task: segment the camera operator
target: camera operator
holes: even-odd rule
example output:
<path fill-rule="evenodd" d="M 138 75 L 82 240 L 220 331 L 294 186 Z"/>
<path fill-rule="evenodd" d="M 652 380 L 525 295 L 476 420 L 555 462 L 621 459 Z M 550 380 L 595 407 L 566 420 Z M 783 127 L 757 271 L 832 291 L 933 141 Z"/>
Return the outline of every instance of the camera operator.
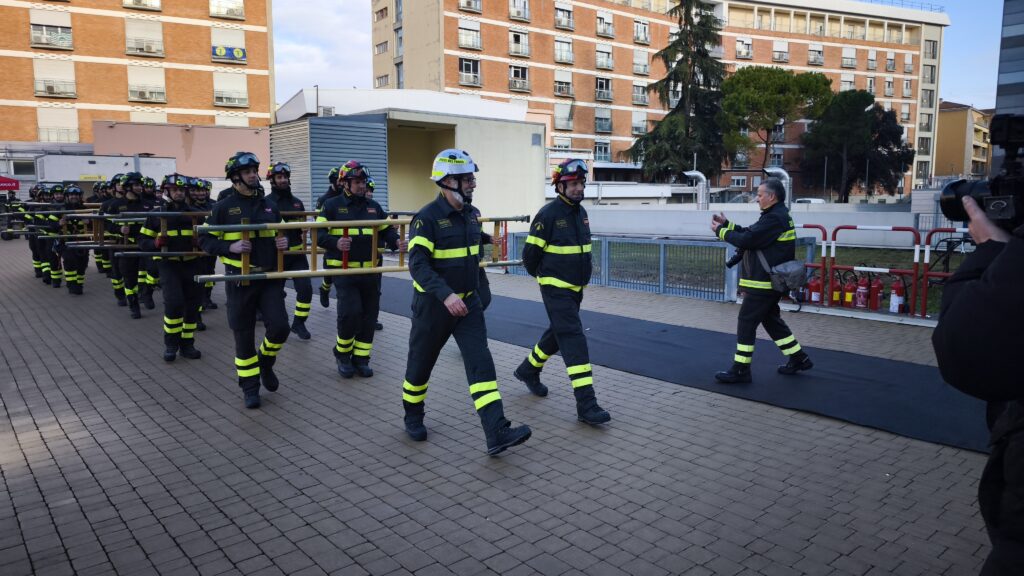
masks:
<path fill-rule="evenodd" d="M 988 402 L 988 419 L 991 452 L 979 485 L 979 504 L 992 544 L 992 550 L 981 572 L 983 576 L 1024 574 L 1024 374 L 1016 356 L 1024 350 L 1024 305 L 1015 299 L 1024 295 L 1024 226 L 1017 227 L 1012 234 L 992 221 L 971 196 L 964 196 L 960 199 L 969 219 L 969 230 L 978 246 L 945 285 L 939 322 L 932 339 L 939 367 L 944 380 L 963 392 Z"/>

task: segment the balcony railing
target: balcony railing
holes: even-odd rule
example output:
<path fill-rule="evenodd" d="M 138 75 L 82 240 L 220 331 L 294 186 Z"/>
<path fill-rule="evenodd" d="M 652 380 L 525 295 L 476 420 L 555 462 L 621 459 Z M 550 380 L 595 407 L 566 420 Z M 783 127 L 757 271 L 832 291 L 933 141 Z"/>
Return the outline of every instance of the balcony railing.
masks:
<path fill-rule="evenodd" d="M 40 141 L 45 142 L 70 143 L 75 143 L 79 142 L 79 130 L 75 128 L 45 127 L 38 127 L 38 136 Z"/>
<path fill-rule="evenodd" d="M 513 91 L 528 92 L 531 90 L 530 86 L 530 82 L 528 79 L 514 78 L 509 78 L 509 89 Z"/>
<path fill-rule="evenodd" d="M 249 102 L 247 93 L 243 91 L 236 91 L 214 90 L 214 104 L 219 106 L 238 107 L 249 107 Z"/>
<path fill-rule="evenodd" d="M 919 130 L 923 132 L 931 132 L 932 130 L 932 125 L 931 121 L 923 121 L 919 123 Z"/>
<path fill-rule="evenodd" d="M 649 75 L 650 71 L 650 66 L 646 63 L 642 63 L 634 62 L 633 66 L 633 70 L 634 74 L 645 75 Z"/>
<path fill-rule="evenodd" d="M 887 97 L 891 97 L 895 94 L 893 88 L 887 87 L 884 91 L 884 95 Z"/>
<path fill-rule="evenodd" d="M 818 53 L 810 53 L 808 57 L 808 64 L 813 65 L 822 66 L 824 63 L 824 58 L 822 54 Z"/>
<path fill-rule="evenodd" d="M 789 62 L 789 53 L 784 51 L 773 51 L 773 62 Z"/>
<path fill-rule="evenodd" d="M 615 33 L 614 24 L 600 20 L 599 20 L 597 24 L 597 35 L 610 38 L 614 38 Z"/>
<path fill-rule="evenodd" d="M 123 7 L 147 10 L 161 10 L 161 0 L 123 0 Z"/>
<path fill-rule="evenodd" d="M 69 98 L 76 97 L 76 85 L 75 81 L 60 80 L 52 79 L 37 79 L 34 83 L 34 91 L 36 96 L 59 97 Z"/>
<path fill-rule="evenodd" d="M 164 46 L 163 41 L 159 39 L 139 38 L 127 38 L 126 43 L 126 53 L 131 54 L 154 56 L 164 56 Z"/>
<path fill-rule="evenodd" d="M 573 119 L 569 118 L 555 118 L 554 125 L 555 129 L 562 130 L 573 130 Z"/>
<path fill-rule="evenodd" d="M 561 82 L 556 81 L 554 87 L 554 93 L 556 96 L 573 97 L 574 93 L 573 87 L 571 83 Z"/>
<path fill-rule="evenodd" d="M 574 61 L 574 56 L 572 50 L 556 49 L 554 57 L 555 61 L 561 63 L 565 63 L 572 64 Z"/>
<path fill-rule="evenodd" d="M 894 72 L 896 69 L 895 61 L 893 60 L 887 60 L 886 63 L 885 69 L 890 72 Z"/>
<path fill-rule="evenodd" d="M 555 15 L 555 27 L 563 29 L 574 30 L 574 18 L 570 15 Z"/>
<path fill-rule="evenodd" d="M 631 134 L 636 135 L 641 135 L 646 134 L 646 124 L 632 124 Z"/>
<path fill-rule="evenodd" d="M 509 54 L 513 56 L 529 57 L 531 53 L 530 49 L 530 45 L 526 43 L 509 43 Z"/>
<path fill-rule="evenodd" d="M 481 75 L 477 73 L 460 72 L 459 80 L 460 84 L 474 86 L 481 86 Z"/>
<path fill-rule="evenodd" d="M 844 57 L 842 59 L 841 66 L 844 68 L 856 68 L 857 64 L 856 58 L 852 58 Z"/>
<path fill-rule="evenodd" d="M 215 0 L 210 4 L 210 16 L 222 18 L 244 20 L 245 18 L 244 4 L 241 2 L 227 2 L 221 1 L 219 2 Z"/>
<path fill-rule="evenodd" d="M 611 162 L 611 153 L 606 149 L 604 150 L 595 150 L 594 155 L 595 161 L 602 162 Z"/>
<path fill-rule="evenodd" d="M 482 49 L 481 38 L 479 32 L 459 30 L 458 43 L 459 47 L 464 48 L 478 50 Z"/>
<path fill-rule="evenodd" d="M 930 108 L 934 106 L 934 97 L 926 95 L 922 95 L 920 102 L 922 107 Z"/>
<path fill-rule="evenodd" d="M 901 113 L 900 118 L 900 122 L 901 122 L 905 123 L 910 122 L 911 118 L 910 113 L 908 112 L 906 113 Z"/>
<path fill-rule="evenodd" d="M 749 156 L 737 154 L 733 159 L 731 163 L 731 167 L 738 169 L 744 169 L 749 167 Z"/>
<path fill-rule="evenodd" d="M 609 69 L 609 70 L 614 68 L 614 61 L 611 55 L 604 53 L 597 53 L 596 66 L 599 69 Z"/>
<path fill-rule="evenodd" d="M 595 131 L 599 133 L 608 133 L 612 132 L 612 120 L 609 118 L 595 118 Z"/>
<path fill-rule="evenodd" d="M 877 61 L 875 60 L 870 60 L 870 58 L 867 62 L 866 66 L 867 70 L 876 70 L 877 68 Z"/>
<path fill-rule="evenodd" d="M 904 89 L 902 93 L 903 98 L 911 98 L 912 96 L 912 90 L 906 89 Z"/>
<path fill-rule="evenodd" d="M 482 4 L 481 0 L 459 0 L 459 7 L 461 10 L 475 12 L 479 13 L 482 12 Z"/>
<path fill-rule="evenodd" d="M 510 7 L 509 12 L 509 19 L 515 20 L 529 22 L 530 18 L 530 14 L 528 9 L 519 7 Z"/>
<path fill-rule="evenodd" d="M 650 36 L 648 32 L 634 32 L 634 42 L 640 44 L 646 44 L 644 45 L 650 44 Z"/>
<path fill-rule="evenodd" d="M 632 96 L 632 100 L 633 104 L 640 105 L 649 105 L 649 96 L 647 92 L 634 92 Z"/>
<path fill-rule="evenodd" d="M 783 161 L 782 157 L 778 156 L 773 156 L 769 158 L 768 165 L 770 167 L 783 167 Z"/>
<path fill-rule="evenodd" d="M 611 89 L 595 89 L 595 100 L 602 101 L 613 101 L 613 94 Z"/>
<path fill-rule="evenodd" d="M 72 32 L 70 28 L 39 25 L 32 25 L 30 44 L 34 47 L 66 49 L 73 49 L 73 39 Z"/>
<path fill-rule="evenodd" d="M 740 49 L 742 48 L 737 48 L 736 53 L 736 59 L 752 59 L 752 50 L 748 48 Z"/>
<path fill-rule="evenodd" d="M 139 85 L 137 86 L 129 86 L 129 100 L 137 101 L 166 103 L 166 87 L 162 86 L 151 86 Z"/>
<path fill-rule="evenodd" d="M 904 69 L 904 73 L 908 74 L 912 74 L 914 71 L 914 66 L 911 62 L 910 64 L 905 64 Z"/>

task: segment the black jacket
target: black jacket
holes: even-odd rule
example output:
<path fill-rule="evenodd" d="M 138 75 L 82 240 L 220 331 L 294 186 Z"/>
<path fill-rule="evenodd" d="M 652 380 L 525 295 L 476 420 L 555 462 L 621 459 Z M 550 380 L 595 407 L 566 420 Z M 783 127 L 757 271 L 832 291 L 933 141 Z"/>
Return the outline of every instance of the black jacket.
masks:
<path fill-rule="evenodd" d="M 278 211 L 261 196 L 243 196 L 239 194 L 231 194 L 214 204 L 210 215 L 205 222 L 210 225 L 241 225 L 243 219 L 248 219 L 249 224 L 280 223 L 281 219 Z M 240 274 L 242 265 L 241 254 L 230 253 L 230 244 L 242 239 L 242 232 L 210 232 L 200 234 L 199 242 L 204 252 L 220 257 L 227 274 Z M 276 230 L 249 231 L 252 248 L 250 255 L 250 264 L 252 272 L 277 270 Z"/>
<path fill-rule="evenodd" d="M 795 244 L 796 238 L 795 225 L 785 205 L 780 202 L 761 212 L 759 220 L 749 227 L 742 227 L 727 220 L 718 230 L 719 238 L 744 251 L 739 286 L 746 291 L 756 291 L 762 293 L 769 293 L 773 291 L 770 279 L 770 272 L 763 267 L 756 253 L 757 249 L 762 252 L 770 267 L 795 259 Z"/>
<path fill-rule="evenodd" d="M 165 249 L 169 252 L 186 252 L 195 251 L 194 240 L 194 226 L 200 223 L 199 219 L 185 216 L 177 216 L 173 217 L 166 217 L 167 225 L 166 235 L 168 239 Z M 139 243 L 141 251 L 152 251 L 157 252 L 162 249 L 156 247 L 156 238 L 161 234 L 160 218 L 154 216 L 147 219 L 140 231 L 140 239 Z M 200 212 L 184 202 L 178 203 L 167 203 L 165 209 L 169 212 Z M 173 261 L 192 260 L 197 256 L 178 257 L 174 256 L 167 259 Z M 157 255 L 154 260 L 161 259 Z"/>
<path fill-rule="evenodd" d="M 119 240 L 123 238 L 125 244 L 137 244 L 142 223 L 123 223 L 107 220 L 107 231 Z M 115 199 L 103 208 L 104 213 L 112 215 L 116 215 L 128 212 L 143 212 L 150 211 L 152 207 L 143 203 L 141 199 L 137 197 L 134 201 L 126 198 Z M 126 235 L 122 235 L 121 230 L 122 226 L 128 226 L 130 232 Z"/>
<path fill-rule="evenodd" d="M 431 294 L 442 301 L 454 293 L 464 298 L 477 289 L 479 284 L 481 232 L 477 209 L 467 203 L 461 211 L 454 209 L 441 193 L 437 199 L 423 207 L 414 217 L 410 227 L 409 256 L 409 265 L 414 287 L 418 292 Z"/>
<path fill-rule="evenodd" d="M 591 235 L 587 213 L 582 206 L 572 204 L 560 196 L 544 206 L 534 218 L 523 251 L 523 262 L 528 273 L 536 277 L 541 285 L 547 285 L 578 291 L 588 284 L 592 273 Z"/>
<path fill-rule="evenodd" d="M 334 221 L 385 220 L 387 215 L 378 203 L 372 200 L 346 194 L 342 194 L 328 200 L 324 205 L 317 218 L 317 222 Z M 348 234 L 352 241 L 348 259 L 349 268 L 370 267 L 376 263 L 372 261 L 373 237 L 373 228 L 348 228 Z M 318 231 L 318 245 L 325 249 L 326 265 L 334 267 L 342 267 L 342 253 L 337 250 L 337 240 L 344 236 L 344 228 L 332 228 Z M 393 250 L 398 249 L 398 234 L 393 226 L 385 223 L 376 227 L 379 238 L 384 240 L 385 245 Z"/>
<path fill-rule="evenodd" d="M 304 212 L 305 208 L 303 202 L 297 198 L 288 190 L 281 190 L 273 187 L 271 194 L 266 197 L 267 203 L 277 209 L 279 213 L 284 212 Z M 288 238 L 289 250 L 300 250 L 304 248 L 302 230 L 287 230 L 284 235 Z M 284 222 L 306 222 L 306 216 L 291 216 L 284 218 Z"/>
<path fill-rule="evenodd" d="M 338 197 L 341 193 L 339 188 L 333 187 L 329 187 L 327 191 L 318 198 L 315 205 L 315 209 L 318 211 L 322 210 L 328 200 Z"/>

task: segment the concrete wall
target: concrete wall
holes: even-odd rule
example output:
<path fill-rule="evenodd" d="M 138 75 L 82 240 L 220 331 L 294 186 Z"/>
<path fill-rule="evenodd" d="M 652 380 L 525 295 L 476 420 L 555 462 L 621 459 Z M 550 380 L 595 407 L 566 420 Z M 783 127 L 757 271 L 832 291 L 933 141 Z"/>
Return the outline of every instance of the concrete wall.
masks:
<path fill-rule="evenodd" d="M 98 155 L 118 155 L 151 154 L 155 156 L 176 158 L 178 172 L 186 175 L 210 179 L 223 178 L 225 161 L 235 152 L 244 150 L 255 153 L 265 165 L 270 160 L 269 128 L 241 128 L 186 125 L 166 125 L 99 121 L 94 123 L 94 152 Z"/>

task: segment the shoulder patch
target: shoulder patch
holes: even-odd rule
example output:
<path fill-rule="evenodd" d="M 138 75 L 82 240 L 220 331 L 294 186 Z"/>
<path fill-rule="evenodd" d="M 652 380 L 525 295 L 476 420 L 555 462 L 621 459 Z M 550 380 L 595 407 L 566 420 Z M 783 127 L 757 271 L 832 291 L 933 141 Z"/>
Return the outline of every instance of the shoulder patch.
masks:
<path fill-rule="evenodd" d="M 341 213 L 347 214 L 348 213 L 348 209 L 345 207 L 339 207 L 336 212 L 340 214 Z"/>
<path fill-rule="evenodd" d="M 446 218 L 442 219 L 437 220 L 437 223 L 438 227 L 443 229 L 446 228 L 450 228 L 452 225 L 450 220 Z"/>
<path fill-rule="evenodd" d="M 241 208 L 239 207 L 233 207 L 229 208 L 228 213 L 230 215 L 240 215 L 241 213 Z"/>
<path fill-rule="evenodd" d="M 556 219 L 555 224 L 556 228 L 567 228 L 568 224 L 566 219 Z"/>
<path fill-rule="evenodd" d="M 534 225 L 534 230 L 539 231 L 543 230 L 545 228 L 544 227 L 543 223 L 538 221 Z"/>

